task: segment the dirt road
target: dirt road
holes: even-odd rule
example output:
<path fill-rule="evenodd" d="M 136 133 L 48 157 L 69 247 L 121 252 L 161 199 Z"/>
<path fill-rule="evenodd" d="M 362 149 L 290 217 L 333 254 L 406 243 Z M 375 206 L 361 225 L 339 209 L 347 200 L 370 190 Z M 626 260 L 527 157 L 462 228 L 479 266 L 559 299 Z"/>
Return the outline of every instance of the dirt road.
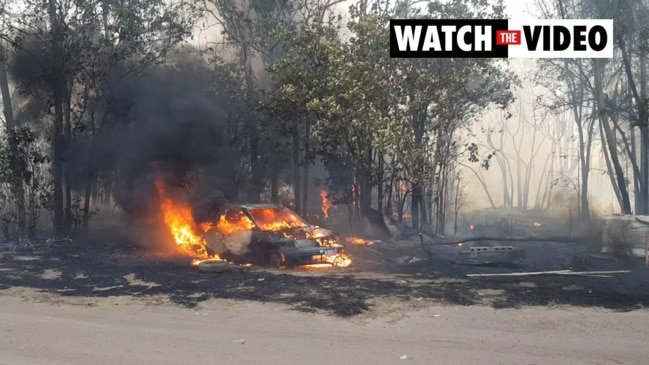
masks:
<path fill-rule="evenodd" d="M 81 305 L 36 303 L 3 294 L 0 298 L 0 364 L 288 364 L 597 364 L 646 364 L 648 353 L 646 345 L 649 341 L 648 312 L 644 310 L 622 313 L 593 308 L 550 308 L 496 309 L 479 306 L 429 306 L 416 310 L 402 311 L 397 303 L 381 306 L 370 315 L 347 319 L 314 313 L 301 313 L 279 304 L 212 299 L 192 309 L 168 305 L 151 306 L 110 298 L 86 307 Z"/>
<path fill-rule="evenodd" d="M 647 364 L 649 336 L 649 282 L 645 266 L 591 257 L 589 249 L 562 245 L 532 246 L 525 266 L 516 268 L 456 266 L 440 251 L 433 257 L 402 265 L 395 259 L 412 254 L 404 248 L 361 247 L 354 253 L 358 265 L 350 269 L 319 272 L 241 268 L 213 275 L 196 272 L 187 259 L 157 255 L 124 241 L 109 239 L 6 246 L 0 253 L 0 365 L 29 364 L 328 364 Z M 569 269 L 600 270 L 623 268 L 633 270 L 633 274 L 605 277 L 466 278 L 466 273 L 483 273 Z"/>

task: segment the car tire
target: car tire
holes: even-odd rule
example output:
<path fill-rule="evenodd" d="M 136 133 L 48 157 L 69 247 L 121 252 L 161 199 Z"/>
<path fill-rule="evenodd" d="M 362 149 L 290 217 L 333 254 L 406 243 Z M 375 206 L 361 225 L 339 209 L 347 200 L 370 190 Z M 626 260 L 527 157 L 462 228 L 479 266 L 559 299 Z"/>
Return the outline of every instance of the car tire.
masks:
<path fill-rule="evenodd" d="M 277 269 L 281 268 L 283 265 L 283 261 L 279 254 L 271 254 L 269 258 L 269 265 L 274 268 Z"/>
<path fill-rule="evenodd" d="M 229 262 L 224 260 L 219 260 L 209 259 L 201 261 L 197 266 L 197 269 L 202 272 L 211 273 L 220 273 L 229 270 L 230 266 Z"/>

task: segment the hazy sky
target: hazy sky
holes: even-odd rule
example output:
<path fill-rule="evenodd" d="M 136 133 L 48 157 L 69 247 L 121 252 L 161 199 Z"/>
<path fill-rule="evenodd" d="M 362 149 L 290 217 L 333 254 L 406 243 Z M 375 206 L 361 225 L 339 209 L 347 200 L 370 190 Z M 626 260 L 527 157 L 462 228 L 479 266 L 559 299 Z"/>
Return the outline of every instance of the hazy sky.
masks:
<path fill-rule="evenodd" d="M 507 8 L 507 13 L 517 18 L 530 18 L 534 16 L 529 15 L 535 12 L 535 7 L 534 0 L 503 0 Z"/>
<path fill-rule="evenodd" d="M 528 109 L 525 113 L 528 118 L 532 115 L 536 97 L 543 94 L 544 90 L 533 79 L 536 69 L 534 60 L 524 59 L 512 59 L 509 63 L 510 69 L 518 74 L 523 83 L 523 88 L 514 91 L 518 101 L 526 105 Z M 592 172 L 590 176 L 590 199 L 591 208 L 602 214 L 610 214 L 618 209 L 608 176 L 600 173 Z M 536 14 L 536 2 L 545 0 L 504 0 L 506 11 L 513 19 L 539 18 Z M 493 168 L 481 172 L 497 205 L 502 202 L 502 176 L 497 166 L 493 164 Z M 471 173 L 467 173 L 469 184 L 470 199 L 473 203 L 473 208 L 482 208 L 488 205 L 486 195 L 478 181 Z M 544 171 L 544 161 L 551 157 L 550 145 L 549 141 L 541 142 L 536 143 L 545 143 L 545 145 L 533 163 L 534 169 L 531 177 L 533 186 L 539 183 L 540 176 Z M 488 111 L 474 124 L 474 128 L 486 127 L 499 112 L 492 113 Z M 597 149 L 592 156 L 592 167 L 602 172 L 605 168 Z M 514 116 L 510 124 L 516 125 L 515 121 L 519 118 L 519 103 L 517 102 L 509 109 Z M 564 120 L 549 118 L 542 124 L 559 123 L 569 123 L 569 128 L 574 128 L 570 119 Z M 517 154 L 510 142 L 503 146 L 503 154 Z M 527 160 L 529 154 L 527 150 L 528 144 L 524 143 L 519 155 Z M 576 152 L 569 148 L 571 160 L 577 158 Z M 530 199 L 534 199 L 535 192 L 533 191 Z M 557 173 L 562 173 L 559 169 L 555 167 Z M 554 193 L 561 189 L 558 185 Z M 479 145 L 482 138 L 478 138 Z M 577 176 L 570 176 L 573 180 Z M 563 189 L 569 193 L 574 194 L 568 190 Z M 546 175 L 550 170 L 545 170 Z M 558 159 L 560 163 L 564 159 Z"/>

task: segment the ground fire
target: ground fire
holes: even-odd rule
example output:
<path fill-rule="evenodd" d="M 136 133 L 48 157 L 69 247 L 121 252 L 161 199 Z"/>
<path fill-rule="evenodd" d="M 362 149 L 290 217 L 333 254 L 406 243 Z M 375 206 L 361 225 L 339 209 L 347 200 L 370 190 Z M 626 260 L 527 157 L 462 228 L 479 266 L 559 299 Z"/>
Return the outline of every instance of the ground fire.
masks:
<path fill-rule="evenodd" d="M 347 237 L 346 240 L 349 243 L 357 245 L 372 245 L 375 243 L 372 241 L 366 240 L 362 238 L 358 237 Z"/>

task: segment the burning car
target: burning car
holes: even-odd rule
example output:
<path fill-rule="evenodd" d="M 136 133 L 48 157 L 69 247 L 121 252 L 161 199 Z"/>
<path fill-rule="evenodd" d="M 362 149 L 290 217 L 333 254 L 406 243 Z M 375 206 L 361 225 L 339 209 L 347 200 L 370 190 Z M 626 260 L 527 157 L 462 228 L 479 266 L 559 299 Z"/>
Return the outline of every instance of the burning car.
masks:
<path fill-rule="evenodd" d="M 349 266 L 352 262 L 345 253 L 342 245 L 338 243 L 339 238 L 336 232 L 309 224 L 293 211 L 281 205 L 271 204 L 251 204 L 245 205 L 230 206 L 217 222 L 205 224 L 201 227 L 206 233 L 205 237 L 206 247 L 209 255 L 215 255 L 232 262 L 242 264 L 269 265 L 277 268 L 282 267 L 311 266 L 317 265 L 343 267 Z"/>

